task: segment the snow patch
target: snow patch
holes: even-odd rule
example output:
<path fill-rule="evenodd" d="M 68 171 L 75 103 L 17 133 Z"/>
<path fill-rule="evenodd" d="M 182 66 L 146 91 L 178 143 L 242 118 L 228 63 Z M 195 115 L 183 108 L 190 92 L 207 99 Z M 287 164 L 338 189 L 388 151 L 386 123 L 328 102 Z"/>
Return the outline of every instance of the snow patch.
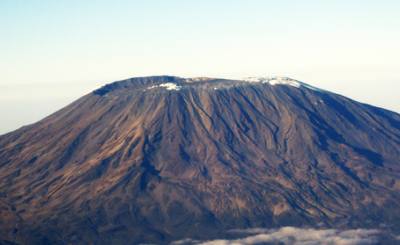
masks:
<path fill-rule="evenodd" d="M 211 78 L 207 77 L 194 77 L 192 78 L 187 78 L 185 79 L 187 83 L 188 82 L 199 82 L 211 80 Z"/>
<path fill-rule="evenodd" d="M 319 89 L 299 81 L 286 77 L 248 77 L 250 78 L 246 78 L 242 81 L 244 81 L 252 83 L 258 83 L 269 84 L 274 86 L 277 85 L 281 85 L 292 86 L 297 88 L 304 87 L 317 91 L 319 91 Z"/>
<path fill-rule="evenodd" d="M 266 82 L 272 85 L 287 85 L 299 88 L 301 85 L 298 81 L 292 80 L 285 78 L 275 78 L 277 79 L 273 79 Z"/>
<path fill-rule="evenodd" d="M 298 81 L 285 77 L 250 77 L 245 79 L 244 80 L 244 81 L 254 83 L 266 83 L 272 85 L 287 85 L 296 87 L 300 87 L 301 85 L 302 84 Z"/>
<path fill-rule="evenodd" d="M 174 83 L 164 83 L 162 84 L 154 85 L 147 88 L 148 89 L 161 88 L 165 88 L 167 90 L 175 90 L 177 91 L 181 89 L 183 87 L 181 86 L 180 86 Z"/>

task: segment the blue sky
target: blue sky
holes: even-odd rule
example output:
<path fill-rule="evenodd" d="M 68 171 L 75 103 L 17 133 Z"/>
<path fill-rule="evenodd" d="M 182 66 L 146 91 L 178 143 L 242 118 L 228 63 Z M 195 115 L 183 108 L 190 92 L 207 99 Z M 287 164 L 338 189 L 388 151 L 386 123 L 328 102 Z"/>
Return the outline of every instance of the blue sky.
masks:
<path fill-rule="evenodd" d="M 202 76 L 239 78 L 249 76 L 284 75 L 372 104 L 400 112 L 400 16 L 400 2 L 384 0 L 378 1 L 338 0 L 334 1 L 300 0 L 263 1 L 251 0 L 192 1 L 188 0 L 99 1 L 1 0 L 0 6 L 0 114 L 6 118 L 0 125 L 0 134 L 35 121 L 56 110 L 82 95 L 107 82 L 135 76 L 166 74 L 184 76 Z"/>

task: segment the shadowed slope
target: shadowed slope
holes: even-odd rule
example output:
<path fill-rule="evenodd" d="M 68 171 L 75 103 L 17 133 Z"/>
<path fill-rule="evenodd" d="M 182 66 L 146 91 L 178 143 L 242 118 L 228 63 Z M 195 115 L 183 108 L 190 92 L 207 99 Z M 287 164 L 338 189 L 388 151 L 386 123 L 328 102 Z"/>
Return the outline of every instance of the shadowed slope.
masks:
<path fill-rule="evenodd" d="M 230 228 L 271 227 L 285 225 L 314 225 L 351 227 L 366 226 L 375 227 L 383 222 L 399 230 L 400 150 L 400 116 L 392 112 L 356 102 L 341 96 L 317 89 L 290 79 L 250 79 L 243 81 L 203 78 L 187 79 L 163 76 L 131 79 L 107 85 L 85 96 L 63 109 L 37 123 L 0 137 L 0 202 L 3 214 L 10 218 L 0 224 L 0 238 L 8 241 L 46 243 L 117 243 L 158 242 L 187 237 L 209 238 L 223 233 Z"/>

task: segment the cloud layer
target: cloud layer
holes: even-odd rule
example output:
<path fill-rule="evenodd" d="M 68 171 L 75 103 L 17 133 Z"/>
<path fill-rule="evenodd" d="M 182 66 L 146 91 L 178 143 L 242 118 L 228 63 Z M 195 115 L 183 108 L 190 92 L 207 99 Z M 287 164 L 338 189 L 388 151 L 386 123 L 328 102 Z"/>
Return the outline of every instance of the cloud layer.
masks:
<path fill-rule="evenodd" d="M 291 227 L 285 227 L 278 229 L 260 229 L 232 230 L 231 232 L 243 236 L 242 238 L 230 240 L 197 241 L 188 239 L 172 243 L 176 245 L 183 244 L 219 245 L 235 245 L 268 243 L 277 244 L 312 245 L 322 244 L 331 245 L 348 245 L 371 244 L 376 244 L 381 231 L 374 229 L 359 229 L 347 230 L 325 229 L 306 229 Z"/>

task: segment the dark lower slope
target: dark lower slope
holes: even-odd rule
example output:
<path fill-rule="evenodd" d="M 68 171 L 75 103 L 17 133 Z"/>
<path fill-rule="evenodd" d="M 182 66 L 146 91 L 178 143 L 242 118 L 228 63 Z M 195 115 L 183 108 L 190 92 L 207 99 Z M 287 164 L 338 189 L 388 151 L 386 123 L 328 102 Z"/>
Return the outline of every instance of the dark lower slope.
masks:
<path fill-rule="evenodd" d="M 73 243 L 122 244 L 144 242 L 165 242 L 186 237 L 199 238 L 211 238 L 233 228 L 317 225 L 325 227 L 376 227 L 383 225 L 394 230 L 400 230 L 400 115 L 359 103 L 340 96 L 305 86 L 208 79 L 187 80 L 174 77 L 151 77 L 133 79 L 108 85 L 78 100 L 67 107 L 37 123 L 0 137 L 0 239 L 25 244 L 40 243 L 56 244 Z"/>

